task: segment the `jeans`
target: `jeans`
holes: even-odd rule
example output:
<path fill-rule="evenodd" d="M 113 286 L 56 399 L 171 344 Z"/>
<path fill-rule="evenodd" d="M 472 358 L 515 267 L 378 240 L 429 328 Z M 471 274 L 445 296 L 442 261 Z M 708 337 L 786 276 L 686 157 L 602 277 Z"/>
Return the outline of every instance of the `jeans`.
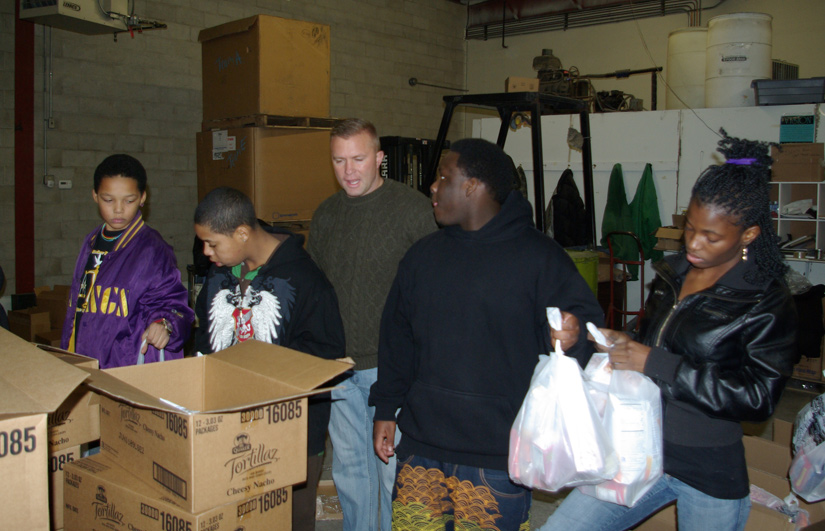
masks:
<path fill-rule="evenodd" d="M 393 496 L 393 530 L 398 531 L 412 531 L 422 529 L 435 530 L 452 531 L 456 529 L 496 529 L 502 531 L 517 531 L 529 528 L 529 514 L 532 497 L 531 491 L 512 482 L 507 471 L 452 464 L 413 455 L 397 463 L 398 471 L 396 484 Z"/>
<path fill-rule="evenodd" d="M 742 531 L 748 518 L 751 502 L 749 496 L 736 500 L 728 500 L 711 497 L 666 474 L 636 503 L 635 507 L 630 508 L 597 499 L 581 493 L 578 489 L 572 491 L 538 531 L 622 531 L 634 526 L 676 499 L 679 531 Z"/>
<path fill-rule="evenodd" d="M 375 455 L 372 436 L 373 428 L 374 407 L 368 407 L 370 387 L 377 379 L 377 368 L 357 371 L 331 392 L 332 402 L 329 433 L 333 448 L 333 477 L 343 514 L 343 531 L 390 531 L 391 520 L 392 490 L 395 478 L 395 457 L 390 459 L 389 464 L 385 464 Z M 399 430 L 395 431 L 395 444 L 399 442 Z"/>

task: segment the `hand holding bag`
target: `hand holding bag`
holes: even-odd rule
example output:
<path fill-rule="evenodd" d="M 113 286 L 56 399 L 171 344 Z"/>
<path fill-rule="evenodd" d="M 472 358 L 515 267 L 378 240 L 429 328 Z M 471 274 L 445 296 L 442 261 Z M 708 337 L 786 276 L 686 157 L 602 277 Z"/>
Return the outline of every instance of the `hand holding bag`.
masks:
<path fill-rule="evenodd" d="M 509 474 L 514 481 L 528 487 L 554 491 L 570 486 L 601 482 L 614 476 L 618 468 L 618 459 L 589 395 L 581 369 L 576 360 L 564 355 L 557 340 L 554 352 L 549 355 L 540 355 L 528 392 L 511 430 L 509 457 Z"/>

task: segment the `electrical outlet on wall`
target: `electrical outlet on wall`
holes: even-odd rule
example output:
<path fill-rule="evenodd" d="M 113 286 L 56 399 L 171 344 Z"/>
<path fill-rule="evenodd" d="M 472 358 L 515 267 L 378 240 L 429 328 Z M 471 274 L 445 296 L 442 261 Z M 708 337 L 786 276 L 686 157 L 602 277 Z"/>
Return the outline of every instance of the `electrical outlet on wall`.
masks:
<path fill-rule="evenodd" d="M 55 179 L 54 175 L 44 175 L 43 183 L 46 187 L 50 188 L 54 188 L 55 186 Z"/>
<path fill-rule="evenodd" d="M 58 188 L 61 189 L 71 189 L 72 187 L 72 181 L 69 179 L 60 179 L 58 182 Z"/>

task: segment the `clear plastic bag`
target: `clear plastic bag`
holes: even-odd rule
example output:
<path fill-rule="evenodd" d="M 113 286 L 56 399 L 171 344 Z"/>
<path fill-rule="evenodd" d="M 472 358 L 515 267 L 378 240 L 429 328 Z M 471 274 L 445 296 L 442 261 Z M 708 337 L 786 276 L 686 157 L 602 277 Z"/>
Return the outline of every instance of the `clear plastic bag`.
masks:
<path fill-rule="evenodd" d="M 604 353 L 595 353 L 584 372 L 591 384 L 595 404 L 604 404 L 602 415 L 603 423 L 619 458 L 619 468 L 615 476 L 605 482 L 579 487 L 582 492 L 602 500 L 631 507 L 656 483 L 663 473 L 662 432 L 662 417 L 659 387 L 647 377 L 637 371 L 611 370 L 608 355 Z"/>
<path fill-rule="evenodd" d="M 540 355 L 528 392 L 511 430 L 509 456 L 509 474 L 514 481 L 528 487 L 551 491 L 589 483 L 597 483 L 613 477 L 618 469 L 618 460 L 597 412 L 588 394 L 582 371 L 576 360 L 564 355 L 558 342 L 555 351 L 549 355 Z"/>
<path fill-rule="evenodd" d="M 793 491 L 809 503 L 817 502 L 825 498 L 825 395 L 820 395 L 804 406 L 797 415 L 794 428 L 793 443 L 793 450 L 794 456 L 790 466 L 789 475 Z"/>

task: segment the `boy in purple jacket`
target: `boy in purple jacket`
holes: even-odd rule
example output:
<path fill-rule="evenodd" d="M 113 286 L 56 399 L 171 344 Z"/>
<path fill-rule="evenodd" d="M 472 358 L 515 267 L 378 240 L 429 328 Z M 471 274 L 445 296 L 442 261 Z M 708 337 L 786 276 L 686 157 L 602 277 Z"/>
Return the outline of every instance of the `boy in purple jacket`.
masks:
<path fill-rule="evenodd" d="M 164 359 L 182 358 L 184 344 L 190 335 L 195 313 L 187 305 L 187 292 L 182 284 L 174 253 L 158 232 L 144 223 L 140 210 L 146 199 L 146 171 L 140 162 L 129 155 L 117 154 L 106 158 L 95 170 L 93 197 L 105 222 L 85 237 L 74 271 L 69 305 L 63 329 L 61 347 L 99 360 L 101 369 L 138 364 L 141 357 L 146 363 L 159 361 L 161 349 L 165 352 Z"/>

